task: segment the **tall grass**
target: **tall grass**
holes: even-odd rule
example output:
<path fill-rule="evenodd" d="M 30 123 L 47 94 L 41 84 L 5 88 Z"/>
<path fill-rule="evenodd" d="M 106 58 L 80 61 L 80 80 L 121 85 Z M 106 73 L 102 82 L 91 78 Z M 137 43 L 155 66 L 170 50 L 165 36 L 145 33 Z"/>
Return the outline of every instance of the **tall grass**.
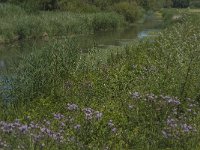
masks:
<path fill-rule="evenodd" d="M 1 19 L 0 20 L 1 23 L 0 28 L 0 36 L 1 42 L 10 41 L 18 39 L 33 38 L 33 37 L 38 38 L 44 35 L 53 36 L 67 36 L 71 34 L 86 34 L 93 33 L 100 30 L 115 30 L 120 27 L 125 23 L 123 17 L 115 13 L 103 13 L 105 12 L 86 14 L 77 14 L 65 12 L 46 12 L 28 13 L 20 7 L 12 5 L 4 4 L 0 4 Z"/>
<path fill-rule="evenodd" d="M 22 56 L 21 61 L 18 66 L 13 66 L 19 68 L 13 71 L 14 76 L 12 81 L 13 93 L 16 100 L 23 99 L 25 104 L 32 99 L 37 97 L 41 97 L 49 95 L 57 96 L 58 94 L 62 94 L 65 82 L 69 77 L 71 73 L 73 73 L 76 68 L 76 64 L 79 59 L 80 50 L 75 39 L 67 39 L 64 41 L 60 41 L 56 40 L 50 45 L 43 48 L 39 51 L 38 50 L 33 52 L 28 56 Z"/>

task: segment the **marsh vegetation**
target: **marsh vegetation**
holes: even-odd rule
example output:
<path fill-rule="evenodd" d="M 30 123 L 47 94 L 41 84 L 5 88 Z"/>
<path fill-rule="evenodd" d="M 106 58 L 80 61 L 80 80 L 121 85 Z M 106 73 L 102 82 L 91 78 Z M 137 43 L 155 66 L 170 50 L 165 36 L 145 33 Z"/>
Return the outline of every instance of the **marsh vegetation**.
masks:
<path fill-rule="evenodd" d="M 81 2 L 69 1 L 68 3 L 64 1 L 45 1 L 41 3 L 34 3 L 34 8 L 28 9 L 29 3 L 20 3 L 16 0 L 0 4 L 0 34 L 2 43 L 17 46 L 12 41 L 16 39 L 24 43 L 30 41 L 33 45 L 27 47 L 23 53 L 18 48 L 11 54 L 16 56 L 6 55 L 10 51 L 1 47 L 0 51 L 1 57 L 7 58 L 6 64 L 0 61 L 0 149 L 54 149 L 147 149 L 198 150 L 200 146 L 200 69 L 200 25 L 200 17 L 198 8 L 190 9 L 160 8 L 170 6 L 175 7 L 179 6 L 177 1 L 159 1 L 159 3 L 152 1 L 146 4 L 141 1 L 120 1 L 116 4 L 112 1 L 87 1 Z M 163 18 L 163 29 L 154 36 L 150 36 L 142 39 L 135 38 L 126 44 L 102 47 L 92 44 L 85 50 L 81 44 L 80 37 L 86 38 L 97 33 L 118 32 L 123 28 L 132 25 L 131 28 L 136 28 L 136 22 L 144 23 L 146 19 L 152 20 L 152 14 Z M 199 7 L 193 2 L 185 1 L 185 7 L 190 4 Z M 131 13 L 133 7 L 137 7 L 139 13 Z M 39 46 L 39 42 L 34 42 L 33 38 L 42 41 L 42 46 Z M 135 17 L 123 15 L 129 13 Z M 44 32 L 48 39 L 44 39 Z M 5 65 L 10 66 L 4 69 Z M 85 5 L 77 5 L 80 3 Z"/>

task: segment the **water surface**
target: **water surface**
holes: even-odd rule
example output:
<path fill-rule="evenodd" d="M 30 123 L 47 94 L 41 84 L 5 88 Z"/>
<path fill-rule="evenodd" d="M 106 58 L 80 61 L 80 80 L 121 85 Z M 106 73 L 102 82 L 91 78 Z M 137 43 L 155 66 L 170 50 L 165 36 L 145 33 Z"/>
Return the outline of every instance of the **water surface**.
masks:
<path fill-rule="evenodd" d="M 126 28 L 115 31 L 98 32 L 94 34 L 78 36 L 79 42 L 79 46 L 80 44 L 81 48 L 86 50 L 91 48 L 94 47 L 106 48 L 112 46 L 120 46 L 125 45 L 136 40 L 140 40 L 146 37 L 151 37 L 155 36 L 157 32 L 161 30 L 162 24 L 162 20 L 156 16 L 152 16 L 144 22 L 143 23 L 139 23 L 126 27 Z M 33 47 L 37 47 L 34 50 L 38 48 L 39 49 L 44 46 L 48 43 L 48 41 L 36 40 L 23 40 L 25 41 L 20 41 L 15 43 L 4 45 L 0 45 L 0 77 L 5 71 L 5 70 L 9 69 L 11 63 L 17 63 L 20 59 L 19 55 L 23 54 L 24 55 L 29 54 L 33 49 Z"/>

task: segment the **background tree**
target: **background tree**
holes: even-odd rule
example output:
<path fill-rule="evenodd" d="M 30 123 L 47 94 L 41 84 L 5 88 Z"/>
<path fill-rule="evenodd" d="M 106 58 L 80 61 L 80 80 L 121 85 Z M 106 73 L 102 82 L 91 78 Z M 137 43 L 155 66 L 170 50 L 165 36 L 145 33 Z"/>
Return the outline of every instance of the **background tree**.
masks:
<path fill-rule="evenodd" d="M 190 1 L 191 0 L 173 0 L 173 7 L 178 8 L 184 8 L 189 7 Z"/>

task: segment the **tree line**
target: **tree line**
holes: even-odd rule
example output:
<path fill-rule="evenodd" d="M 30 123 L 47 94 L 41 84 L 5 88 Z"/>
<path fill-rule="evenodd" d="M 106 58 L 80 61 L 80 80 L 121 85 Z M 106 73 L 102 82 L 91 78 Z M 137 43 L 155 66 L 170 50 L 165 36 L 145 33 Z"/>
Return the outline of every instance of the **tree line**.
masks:
<path fill-rule="evenodd" d="M 149 9 L 153 9 L 159 7 L 170 7 L 181 8 L 185 8 L 189 6 L 191 0 L 0 0 L 1 3 L 5 2 L 9 3 L 13 3 L 19 5 L 21 5 L 25 7 L 34 7 L 41 10 L 53 10 L 60 9 L 64 6 L 70 5 L 73 6 L 84 4 L 85 5 L 91 5 L 101 9 L 105 9 L 117 3 L 123 2 L 132 3 L 136 3 L 140 6 L 147 10 Z"/>

